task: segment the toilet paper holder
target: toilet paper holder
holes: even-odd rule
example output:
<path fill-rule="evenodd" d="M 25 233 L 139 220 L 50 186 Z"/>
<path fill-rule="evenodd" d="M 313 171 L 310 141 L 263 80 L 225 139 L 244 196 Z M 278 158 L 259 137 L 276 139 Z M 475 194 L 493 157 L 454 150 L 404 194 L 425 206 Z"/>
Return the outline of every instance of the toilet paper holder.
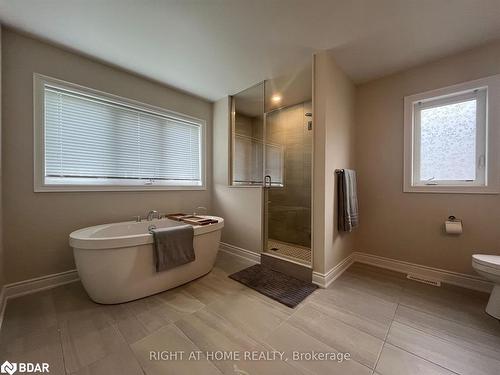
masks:
<path fill-rule="evenodd" d="M 447 221 L 445 221 L 445 231 L 447 234 L 451 234 L 458 235 L 463 233 L 463 231 L 462 220 L 458 219 L 454 216 L 450 214 Z"/>

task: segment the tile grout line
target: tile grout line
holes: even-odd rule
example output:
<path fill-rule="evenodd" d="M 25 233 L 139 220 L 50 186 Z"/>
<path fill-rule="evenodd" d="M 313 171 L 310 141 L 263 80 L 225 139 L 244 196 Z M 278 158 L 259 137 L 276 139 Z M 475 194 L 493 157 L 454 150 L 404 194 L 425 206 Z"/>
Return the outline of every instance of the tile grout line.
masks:
<path fill-rule="evenodd" d="M 133 350 L 132 345 L 136 343 L 137 342 L 141 341 L 142 339 L 141 340 L 137 340 L 137 341 L 131 344 L 129 343 L 127 343 L 127 345 L 138 364 L 141 369 L 142 373 L 145 374 L 146 374 L 146 371 L 138 357 L 135 351 Z M 148 336 L 144 337 L 145 338 Z"/>
<path fill-rule="evenodd" d="M 466 351 L 473 352 L 478 354 L 500 362 L 500 360 L 473 348 L 465 347 L 461 344 L 457 342 L 452 341 L 452 340 L 426 331 L 420 328 L 415 327 L 400 321 L 396 321 L 397 323 L 405 326 L 420 332 L 426 335 L 428 335 L 451 344 L 458 346 L 462 349 Z M 415 355 L 439 366 L 442 367 L 441 365 L 419 356 L 418 355 L 396 345 L 392 343 L 388 343 L 399 348 L 407 352 Z M 446 368 L 451 371 L 453 370 Z"/>
<path fill-rule="evenodd" d="M 427 333 L 423 331 L 395 320 L 396 314 L 397 316 L 397 311 L 400 305 L 410 309 L 412 308 L 400 302 L 399 301 L 396 309 L 384 342 L 384 346 L 387 344 L 394 346 L 403 351 L 424 361 L 439 367 L 454 374 L 461 375 L 461 374 L 442 365 L 434 362 L 417 354 L 407 350 L 393 343 L 387 341 L 388 336 L 393 323 L 395 321 L 398 323 L 420 331 L 420 332 Z M 430 336 L 441 338 L 437 336 L 432 335 Z M 377 365 L 380 358 L 380 355 L 377 361 Z M 403 287 L 403 293 L 405 288 Z M 431 314 L 429 315 L 436 316 Z M 416 310 L 419 311 L 421 310 Z"/>
<path fill-rule="evenodd" d="M 292 318 L 292 316 L 302 309 L 306 304 L 305 302 L 301 307 L 301 303 L 299 303 L 297 310 L 295 310 L 282 321 L 278 326 L 271 330 L 269 334 L 265 337 L 267 338 L 284 324 L 288 322 L 288 320 Z M 268 296 L 267 298 L 269 298 Z M 306 298 L 307 300 L 307 297 Z"/>
<path fill-rule="evenodd" d="M 194 347 L 198 349 L 199 352 L 204 353 L 206 353 L 206 351 L 202 351 L 200 347 L 188 336 L 187 337 L 186 333 L 174 322 L 170 324 L 175 327 L 181 334 L 183 336 L 190 342 L 192 343 Z M 223 370 L 214 362 L 208 359 L 205 354 L 203 354 L 203 356 L 207 362 L 209 362 L 221 375 L 224 374 Z"/>
<path fill-rule="evenodd" d="M 423 333 L 450 343 L 458 346 L 465 350 L 471 351 L 479 354 L 493 359 L 498 361 L 498 359 L 493 357 L 478 350 L 473 347 L 469 347 L 463 346 L 462 342 L 463 340 L 458 339 L 457 342 L 442 336 L 431 332 L 424 331 L 423 329 L 415 327 L 400 321 L 396 320 L 397 323 L 404 325 L 411 328 L 419 331 Z M 419 309 L 408 305 L 403 303 L 399 303 L 398 306 L 400 305 L 410 310 L 414 311 L 431 316 L 430 317 L 439 319 L 456 324 L 463 324 L 468 328 L 477 332 L 490 335 L 489 332 L 480 328 L 477 328 L 469 324 L 452 319 L 449 319 L 431 312 Z M 435 363 L 430 361 L 428 362 Z"/>
<path fill-rule="evenodd" d="M 398 348 L 403 351 L 409 354 L 417 357 L 427 362 L 444 369 L 458 375 L 461 373 L 458 373 L 441 365 L 431 361 L 407 350 L 387 341 L 389 334 L 394 322 L 398 322 L 396 323 L 405 324 L 395 320 L 399 306 L 409 307 L 401 303 L 401 296 L 398 299 L 397 305 L 395 310 L 390 324 L 386 334 L 384 340 L 382 347 L 380 351 L 375 365 L 373 371 L 374 375 L 377 367 L 383 350 L 387 343 L 388 344 Z M 403 284 L 401 291 L 403 293 L 406 287 Z M 408 326 L 412 328 L 414 327 Z"/>
<path fill-rule="evenodd" d="M 432 316 L 432 317 L 448 321 L 456 324 L 460 324 L 464 325 L 469 328 L 486 334 L 490 334 L 490 331 L 486 330 L 487 329 L 478 328 L 466 323 L 467 322 L 461 322 L 457 320 L 445 318 L 445 317 L 435 314 L 435 313 L 420 309 L 413 306 L 408 305 L 404 303 L 401 303 L 401 306 L 403 306 L 409 309 Z"/>
<path fill-rule="evenodd" d="M 145 330 L 148 334 L 133 343 L 129 343 L 126 339 L 119 327 L 116 318 L 103 310 L 100 312 L 110 318 L 110 320 L 107 324 L 116 331 L 117 334 L 122 338 L 124 343 L 130 350 L 133 354 L 134 358 L 140 367 L 143 374 L 146 374 L 145 370 L 136 354 L 132 348 L 132 344 L 133 344 L 147 338 L 148 337 L 153 334 L 157 331 L 169 326 L 170 325 L 174 325 L 174 320 L 162 326 L 153 332 L 149 332 L 149 331 L 146 327 L 141 320 L 139 320 L 135 312 L 133 311 L 130 313 L 132 317 L 136 318 L 141 327 Z M 77 372 L 89 367 L 115 353 L 111 352 L 103 357 L 96 360 L 84 366 L 79 368 Z M 60 322 L 58 320 L 58 326 L 60 341 L 64 364 L 66 364 L 66 361 L 62 344 L 62 335 L 61 330 L 59 327 Z M 167 303 L 159 298 L 157 298 L 160 302 L 165 304 Z M 72 373 L 67 371 L 65 366 L 65 373 L 68 375 Z M 155 297 L 155 295 L 146 297 Z M 76 352 L 76 348 L 73 348 L 75 352 Z"/>
<path fill-rule="evenodd" d="M 321 338 L 315 337 L 311 335 L 303 329 L 291 323 L 289 323 L 290 325 L 296 329 L 297 329 L 313 339 L 332 349 L 333 349 L 338 352 L 340 352 L 337 348 L 333 347 L 328 343 L 324 342 Z M 371 370 L 374 370 L 365 364 L 351 358 L 351 360 Z M 329 317 L 349 326 L 356 329 L 358 328 L 346 323 L 339 319 L 329 316 Z M 291 314 L 285 321 L 280 324 L 280 326 L 291 318 L 293 314 Z M 380 339 L 372 335 L 360 330 L 362 332 L 367 334 L 380 340 Z M 297 312 L 304 307 L 305 307 L 305 303 Z M 271 333 L 275 331 L 276 329 L 271 332 Z"/>
<path fill-rule="evenodd" d="M 272 345 L 268 344 L 265 339 L 267 338 L 293 314 L 290 314 L 287 318 L 282 321 L 275 329 L 271 330 L 269 334 L 262 338 L 257 338 L 252 336 L 245 332 L 239 332 L 247 336 L 252 340 L 256 342 L 260 346 L 267 348 L 272 348 L 274 349 Z M 233 324 L 223 316 L 216 311 L 210 310 L 210 313 L 214 314 L 225 322 L 229 325 L 233 326 Z M 174 321 L 173 325 L 175 325 L 183 334 L 185 336 L 197 347 L 198 347 L 185 333 Z M 210 362 L 223 374 L 223 369 L 218 366 L 213 362 L 207 359 Z M 291 363 L 284 362 L 286 364 L 294 368 L 298 368 L 290 364 Z M 247 297 L 258 301 L 258 299 L 249 296 Z M 237 326 L 233 328 L 238 329 Z M 270 306 L 273 308 L 275 307 Z M 300 370 L 302 369 L 297 369 Z"/>
<path fill-rule="evenodd" d="M 126 344 L 140 368 L 142 373 L 145 375 L 146 373 L 146 371 L 138 357 L 134 350 L 133 351 L 132 345 L 133 343 L 131 344 L 127 342 L 126 343 Z M 136 342 L 137 342 L 141 340 L 137 340 Z M 121 335 L 121 332 L 120 333 Z"/>
<path fill-rule="evenodd" d="M 317 303 L 311 302 L 311 308 L 323 314 L 328 316 L 330 318 L 363 333 L 368 335 L 381 341 L 384 341 L 379 337 L 378 337 L 367 331 L 350 323 L 329 314 L 325 312 L 321 308 L 316 307 Z M 363 317 L 350 311 L 344 309 L 336 305 L 335 304 L 335 308 L 336 308 L 342 312 L 349 313 L 353 315 L 355 315 L 361 319 L 366 320 Z"/>
<path fill-rule="evenodd" d="M 401 350 L 426 362 L 436 366 L 449 372 L 459 375 L 463 375 L 464 374 L 455 371 L 443 366 L 443 365 L 436 363 L 415 353 L 409 351 L 393 343 L 387 342 L 387 344 L 391 345 Z"/>
<path fill-rule="evenodd" d="M 279 323 L 279 325 L 272 329 L 267 335 L 262 338 L 257 339 L 255 338 L 251 338 L 254 340 L 265 346 L 273 348 L 273 346 L 267 343 L 266 340 L 267 338 L 284 324 L 288 322 L 293 316 L 306 306 L 307 302 L 298 305 L 300 306 L 295 310 Z M 321 343 L 334 350 L 339 351 L 335 348 L 321 340 L 312 336 L 308 333 L 298 327 L 292 326 L 301 331 L 305 334 Z M 258 302 L 264 303 L 271 308 L 276 309 L 271 303 L 264 300 L 261 302 L 259 298 L 251 296 L 246 296 L 249 298 L 254 300 Z M 360 362 L 352 360 L 367 368 L 372 370 L 370 367 Z M 214 311 L 211 312 L 225 320 L 227 319 Z M 288 364 L 293 367 L 302 372 L 302 368 Z M 275 301 L 271 299 L 274 303 Z M 270 298 L 265 296 L 263 297 Z M 357 328 L 352 326 L 350 327 Z M 231 324 L 230 322 L 227 323 Z"/>
<path fill-rule="evenodd" d="M 113 316 L 112 318 L 114 322 L 113 327 L 114 325 L 116 329 L 124 341 L 126 345 L 131 352 L 135 360 L 139 366 L 141 370 L 141 372 L 145 375 L 146 373 L 145 369 L 144 369 L 142 364 L 132 347 L 132 344 L 128 342 L 119 327 L 117 322 Z M 139 319 L 138 322 L 141 326 L 141 327 L 145 328 L 145 327 Z M 136 315 L 132 312 L 133 317 L 137 319 Z M 150 335 L 147 335 L 143 338 L 145 338 Z M 137 342 L 141 340 L 138 340 L 134 342 Z M 146 328 L 145 331 L 147 331 Z"/>
<path fill-rule="evenodd" d="M 370 369 L 371 369 L 373 375 L 377 365 L 383 348 L 386 342 L 389 332 L 391 326 L 395 316 L 400 303 L 399 304 L 400 297 L 398 297 L 398 301 L 392 317 L 390 325 L 388 330 L 385 336 L 384 340 L 383 340 L 376 336 L 368 332 L 338 318 L 330 315 L 319 310 L 317 310 L 327 315 L 331 318 L 357 330 L 375 338 L 381 341 L 383 341 L 382 346 L 377 356 L 377 359 L 372 370 L 368 365 L 361 364 Z M 336 307 L 345 312 L 350 312 L 340 307 L 336 306 Z M 400 292 L 404 291 L 404 285 L 402 285 Z M 319 341 L 328 346 L 330 346 L 321 340 L 317 339 Z M 361 319 L 365 319 L 363 317 L 358 315 Z M 308 333 L 299 328 L 302 331 L 307 334 Z M 382 300 L 382 298 L 376 297 Z"/>
<path fill-rule="evenodd" d="M 383 339 L 369 332 L 364 328 L 356 326 L 352 324 L 341 319 L 331 315 L 323 310 L 321 306 L 316 302 L 310 302 L 312 308 L 326 315 L 331 318 L 359 331 L 366 334 L 371 336 L 379 340 L 383 341 Z M 339 306 L 334 304 L 334 308 L 340 312 L 352 315 L 366 322 L 366 318 L 356 313 L 343 308 Z"/>
<path fill-rule="evenodd" d="M 388 336 L 396 315 L 400 304 L 401 295 L 400 297 L 399 295 L 398 300 L 392 318 L 384 338 L 383 343 L 378 354 L 373 370 L 373 374 L 375 374 L 376 369 L 378 365 L 382 352 L 386 344 Z M 403 285 L 400 292 L 402 293 L 404 291 L 404 287 Z"/>
<path fill-rule="evenodd" d="M 67 371 L 66 362 L 66 358 L 65 358 L 63 346 L 62 341 L 62 336 L 61 329 L 59 325 L 60 324 L 58 320 L 57 324 L 57 328 L 59 341 L 59 345 L 61 350 L 61 354 L 63 362 L 63 366 L 65 374 L 69 375 L 71 373 Z"/>
<path fill-rule="evenodd" d="M 63 362 L 65 367 L 64 370 L 66 374 L 71 374 L 71 371 L 66 367 L 67 362 L 66 355 L 67 351 L 64 350 L 63 339 L 62 340 L 63 332 L 63 328 L 62 326 L 56 311 L 57 327 L 57 328 L 59 332 L 59 339 L 61 347 L 61 353 L 63 357 Z M 79 359 L 75 356 L 75 360 L 77 363 L 77 370 L 73 372 L 81 371 L 79 370 L 83 369 L 87 366 L 81 366 Z M 70 334 L 69 329 L 69 319 L 67 316 L 63 321 L 64 325 L 65 325 L 68 332 L 67 331 L 68 336 Z M 78 353 L 77 352 L 76 348 L 75 348 L 72 340 L 70 339 L 70 343 L 71 349 L 74 353 Z"/>

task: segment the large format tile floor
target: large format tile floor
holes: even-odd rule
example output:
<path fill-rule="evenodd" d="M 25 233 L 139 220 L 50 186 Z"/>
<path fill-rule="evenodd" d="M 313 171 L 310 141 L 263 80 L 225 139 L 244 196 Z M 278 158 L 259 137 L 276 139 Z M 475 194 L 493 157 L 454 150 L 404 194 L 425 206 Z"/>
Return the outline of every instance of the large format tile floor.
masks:
<path fill-rule="evenodd" d="M 9 301 L 0 335 L 0 360 L 50 362 L 51 374 L 219 374 L 381 374 L 500 374 L 500 323 L 483 312 L 487 296 L 453 287 L 438 288 L 409 281 L 400 274 L 358 264 L 353 265 L 327 289 L 317 291 L 295 309 L 290 309 L 259 294 L 228 278 L 228 274 L 248 265 L 221 255 L 215 269 L 206 276 L 179 288 L 127 304 L 108 306 L 94 304 L 87 297 L 80 283 L 74 283 Z M 350 352 L 352 359 L 341 362 L 300 360 L 276 361 L 222 360 L 201 355 L 199 360 L 150 360 L 150 351 L 212 352 L 217 351 L 273 351 L 284 351 L 291 358 L 291 352 Z"/>

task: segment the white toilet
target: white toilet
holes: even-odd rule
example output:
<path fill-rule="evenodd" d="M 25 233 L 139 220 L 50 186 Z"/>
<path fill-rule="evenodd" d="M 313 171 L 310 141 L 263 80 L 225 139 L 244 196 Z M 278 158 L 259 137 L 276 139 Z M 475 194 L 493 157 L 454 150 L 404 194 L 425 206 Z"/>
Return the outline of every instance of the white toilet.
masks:
<path fill-rule="evenodd" d="M 472 257 L 472 265 L 476 272 L 493 283 L 494 287 L 492 291 L 485 311 L 490 315 L 500 320 L 500 256 L 492 255 L 474 254 Z"/>

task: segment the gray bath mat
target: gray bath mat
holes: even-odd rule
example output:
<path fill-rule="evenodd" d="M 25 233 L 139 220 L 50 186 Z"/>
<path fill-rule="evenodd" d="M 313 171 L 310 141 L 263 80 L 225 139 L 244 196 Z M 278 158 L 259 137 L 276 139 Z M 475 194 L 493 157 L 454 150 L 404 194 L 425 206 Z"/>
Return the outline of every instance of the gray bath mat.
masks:
<path fill-rule="evenodd" d="M 304 281 L 300 280 L 258 264 L 229 275 L 230 278 L 239 282 L 289 307 L 293 308 L 305 299 L 309 295 L 317 289 L 317 285 Z"/>

